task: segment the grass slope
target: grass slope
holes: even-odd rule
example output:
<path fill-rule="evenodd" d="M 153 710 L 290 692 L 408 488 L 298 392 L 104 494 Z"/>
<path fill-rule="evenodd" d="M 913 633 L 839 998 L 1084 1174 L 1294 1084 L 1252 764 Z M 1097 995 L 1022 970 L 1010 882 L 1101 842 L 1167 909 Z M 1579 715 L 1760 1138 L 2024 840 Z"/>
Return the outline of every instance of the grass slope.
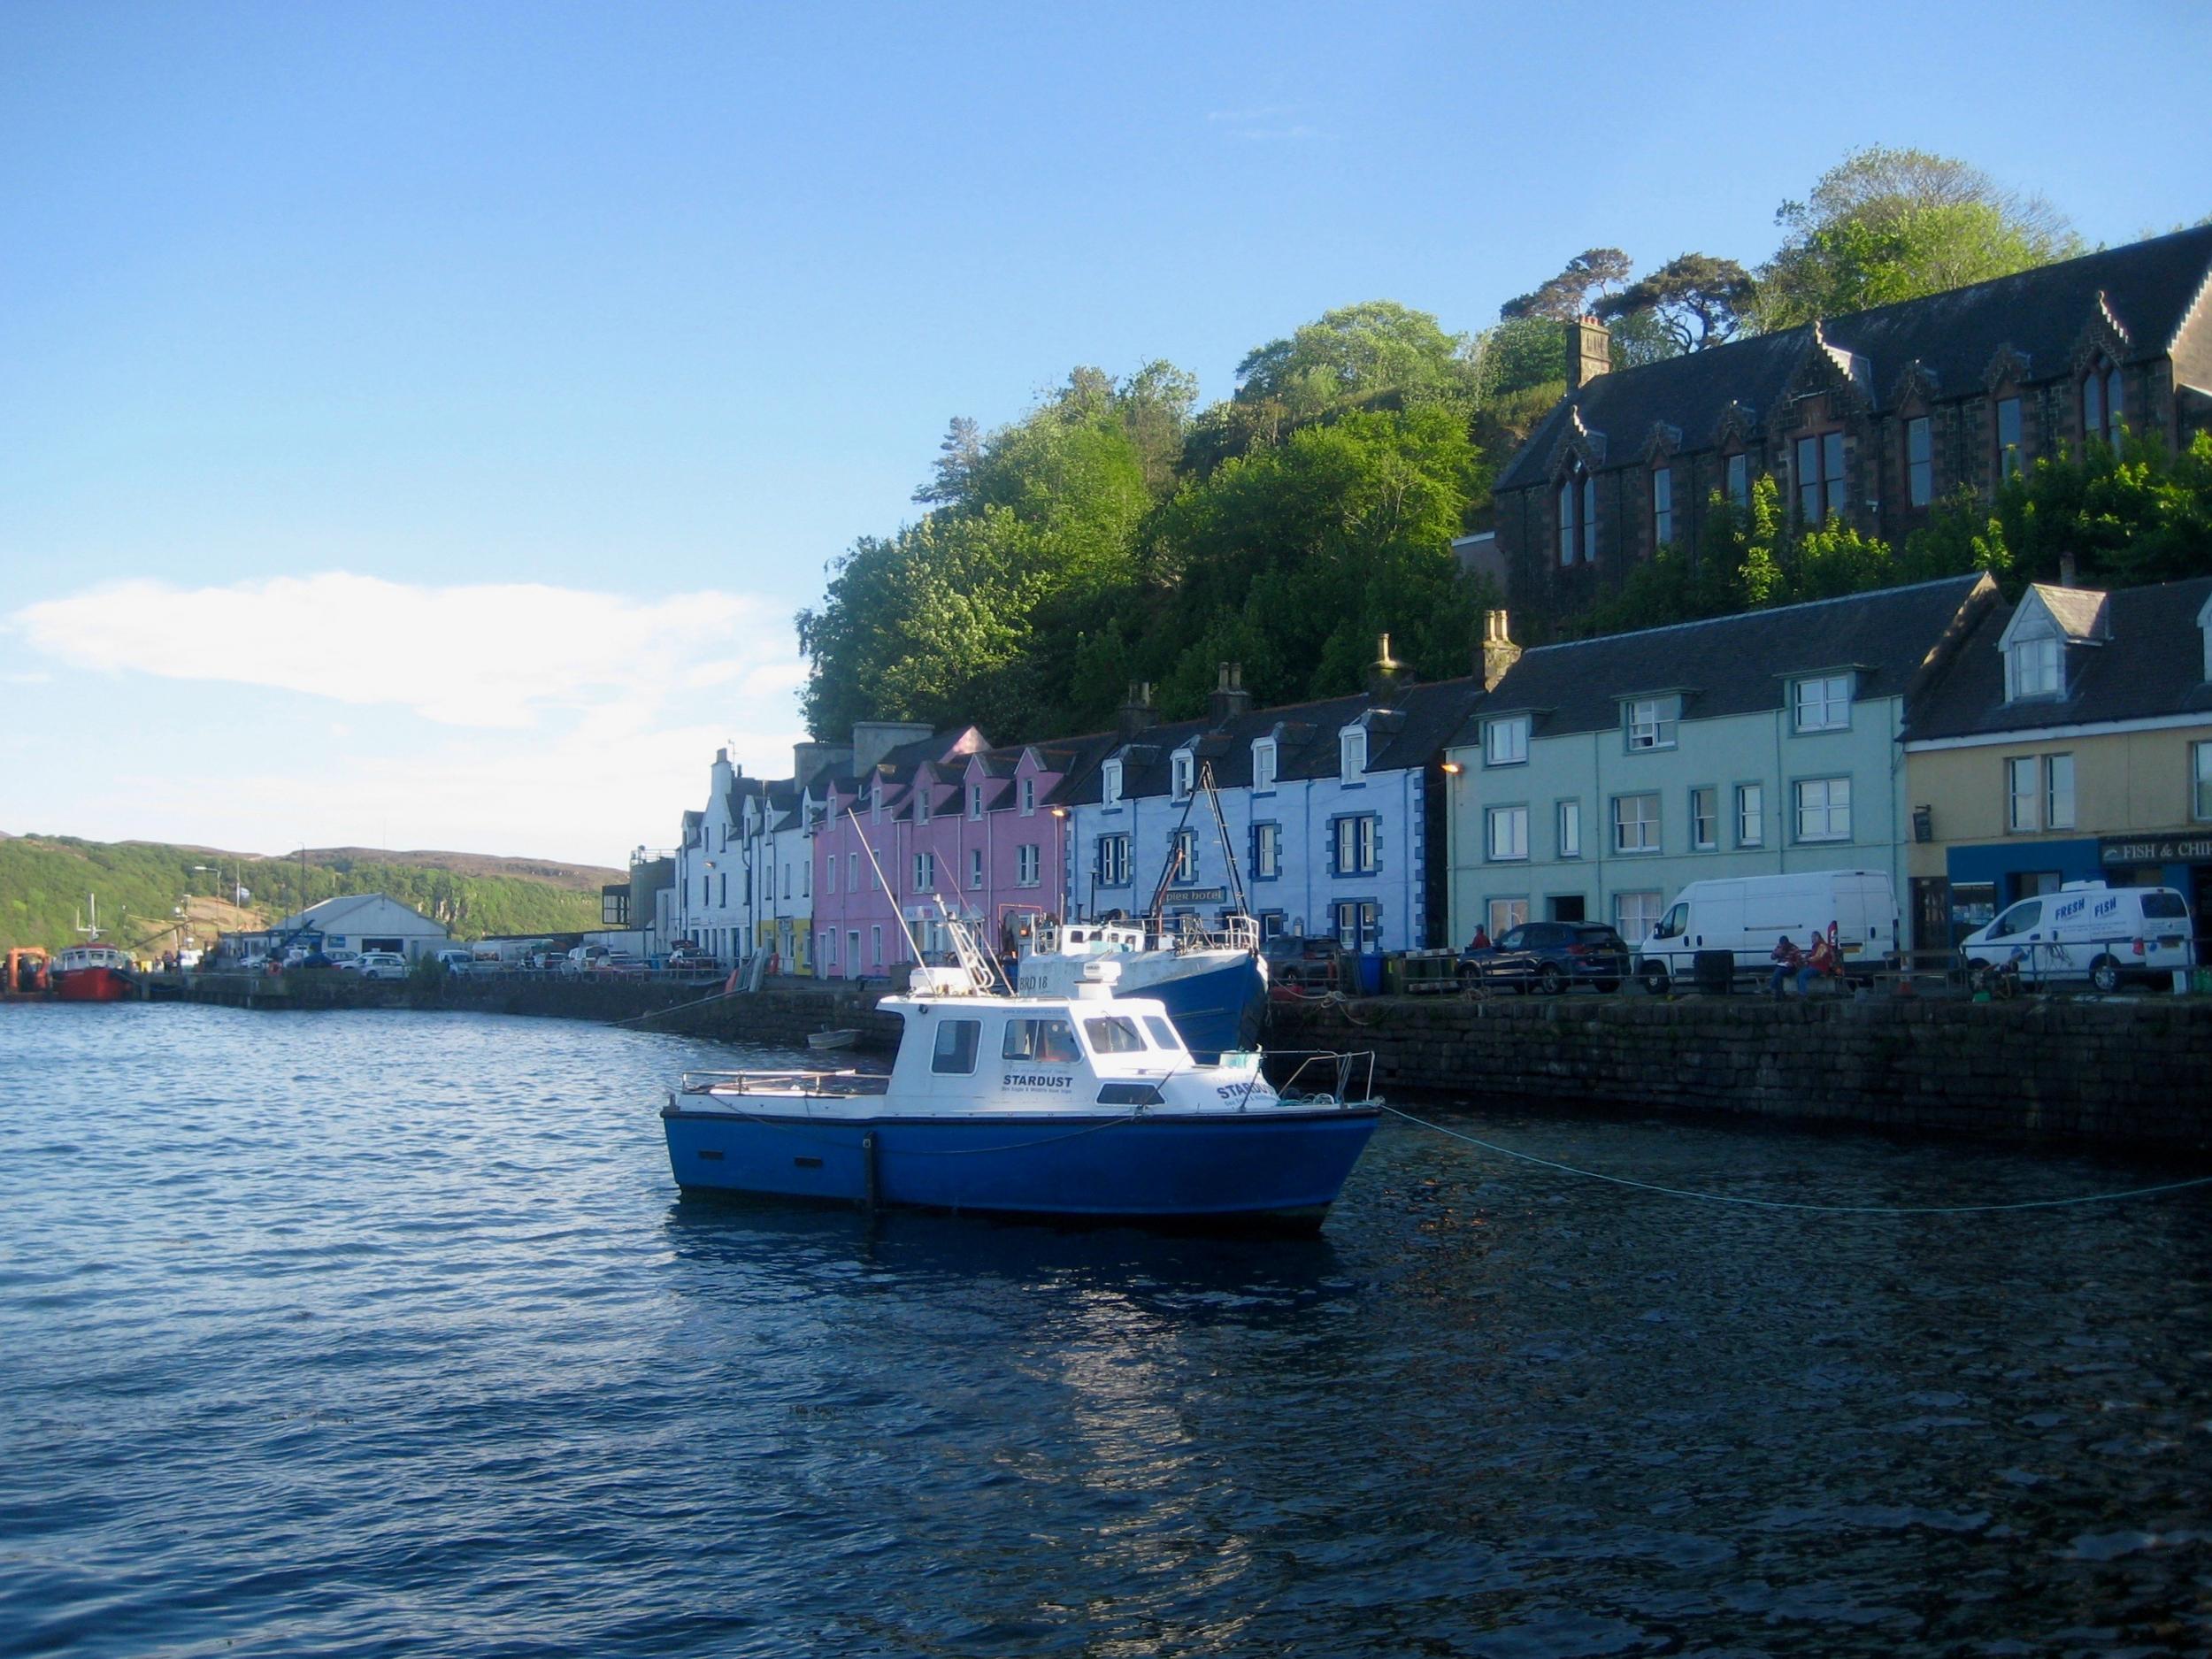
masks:
<path fill-rule="evenodd" d="M 308 851 L 303 870 L 299 856 L 271 857 L 149 842 L 99 843 L 65 837 L 0 836 L 0 951 L 15 945 L 41 945 L 54 950 L 76 941 L 73 926 L 94 894 L 105 936 L 119 945 L 152 953 L 176 944 L 180 907 L 203 944 L 211 929 L 259 926 L 316 902 L 342 894 L 383 893 L 446 925 L 458 939 L 488 934 L 576 931 L 599 925 L 599 886 L 623 878 L 618 871 L 538 860 L 434 852 L 396 852 L 355 848 Z M 242 910 L 226 902 L 234 872 L 250 895 Z"/>

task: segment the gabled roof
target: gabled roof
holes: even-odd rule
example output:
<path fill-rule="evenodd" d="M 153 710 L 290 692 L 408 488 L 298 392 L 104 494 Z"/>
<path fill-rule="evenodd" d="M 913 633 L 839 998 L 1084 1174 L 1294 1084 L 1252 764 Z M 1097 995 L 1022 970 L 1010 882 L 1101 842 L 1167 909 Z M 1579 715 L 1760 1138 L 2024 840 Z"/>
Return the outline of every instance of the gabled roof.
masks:
<path fill-rule="evenodd" d="M 1440 758 L 1443 749 L 1481 694 L 1478 681 L 1457 680 L 1403 687 L 1382 703 L 1364 693 L 1243 714 L 1219 726 L 1198 719 L 1148 728 L 1131 745 L 1106 733 L 1102 741 L 1101 760 L 1119 753 L 1125 760 L 1123 798 L 1165 797 L 1171 791 L 1171 755 L 1187 745 L 1212 769 L 1217 787 L 1249 787 L 1252 782 L 1251 748 L 1255 740 L 1277 737 L 1277 782 L 1335 777 L 1340 769 L 1339 732 L 1371 715 L 1367 775 L 1417 769 Z M 1097 804 L 1102 800 L 1096 764 L 1071 770 L 1063 788 L 1052 794 L 1055 804 Z"/>
<path fill-rule="evenodd" d="M 1684 718 L 1694 719 L 1759 712 L 1785 707 L 1790 675 L 1850 668 L 1857 672 L 1857 697 L 1908 696 L 1918 687 L 1947 644 L 1955 644 L 1973 618 L 1997 600 L 1995 583 L 1978 574 L 1528 649 L 1507 672 L 1483 703 L 1482 715 L 1531 712 L 1532 735 L 1540 738 L 1618 728 L 1623 698 L 1681 690 Z M 1479 742 L 1480 718 L 1466 721 L 1455 740 L 1462 746 Z"/>
<path fill-rule="evenodd" d="M 2167 356 L 2212 276 L 2212 227 L 2200 227 L 1956 289 L 1802 326 L 1599 376 L 1564 397 L 1537 427 L 1497 481 L 1500 491 L 1542 484 L 1576 421 L 1603 438 L 1602 467 L 1640 465 L 1653 432 L 1671 426 L 1681 448 L 1709 448 L 1732 405 L 1741 404 L 1754 426 L 1771 418 L 1807 354 L 1825 345 L 1863 362 L 1860 389 L 1878 409 L 1888 406 L 1916 365 L 1939 400 L 1978 392 L 2001 350 L 2025 359 L 2024 380 L 2047 380 L 2070 372 L 2076 346 L 2101 309 L 2116 326 L 2123 360 L 2145 361 Z"/>
<path fill-rule="evenodd" d="M 2197 615 L 2212 598 L 2212 576 L 2182 582 L 2116 590 L 2102 595 L 2108 634 L 2096 649 L 2067 651 L 2065 695 L 2027 699 L 2008 705 L 2001 641 L 2009 626 L 2014 608 L 1998 604 L 1982 617 L 1952 664 L 1908 708 L 1907 741 L 2201 713 L 2212 724 L 2212 687 L 2205 680 L 2205 646 Z"/>

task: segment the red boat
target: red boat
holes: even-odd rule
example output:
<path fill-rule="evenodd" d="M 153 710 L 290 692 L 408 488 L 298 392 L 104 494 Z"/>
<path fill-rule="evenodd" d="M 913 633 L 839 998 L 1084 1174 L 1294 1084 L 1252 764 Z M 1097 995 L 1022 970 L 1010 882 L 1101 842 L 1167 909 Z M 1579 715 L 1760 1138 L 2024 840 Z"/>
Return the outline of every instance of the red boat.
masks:
<path fill-rule="evenodd" d="M 137 991 L 130 957 L 121 950 L 105 945 L 84 945 L 64 949 L 52 966 L 51 983 L 58 1000 L 78 1002 L 112 1002 L 131 999 Z"/>

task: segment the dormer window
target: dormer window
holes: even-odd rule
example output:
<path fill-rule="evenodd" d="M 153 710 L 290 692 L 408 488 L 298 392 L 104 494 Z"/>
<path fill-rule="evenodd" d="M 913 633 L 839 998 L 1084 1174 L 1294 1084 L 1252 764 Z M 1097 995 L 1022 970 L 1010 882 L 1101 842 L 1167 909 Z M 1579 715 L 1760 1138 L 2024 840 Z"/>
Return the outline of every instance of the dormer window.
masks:
<path fill-rule="evenodd" d="M 1725 494 L 1729 502 L 1737 506 L 1747 506 L 1750 499 L 1750 457 L 1741 452 L 1727 455 L 1725 462 Z"/>
<path fill-rule="evenodd" d="M 1794 445 L 1795 482 L 1800 518 L 1809 525 L 1843 515 L 1847 503 L 1844 435 L 1839 430 L 1798 437 Z"/>
<path fill-rule="evenodd" d="M 1933 499 L 1933 485 L 1932 424 L 1929 417 L 1922 415 L 1908 419 L 1905 423 L 1905 465 L 1909 503 L 1914 508 L 1925 508 Z"/>
<path fill-rule="evenodd" d="M 1340 777 L 1345 783 L 1357 781 L 1365 772 L 1367 762 L 1367 733 L 1363 726 L 1344 730 L 1340 734 Z"/>
<path fill-rule="evenodd" d="M 2016 641 L 2007 652 L 2008 702 L 2061 695 L 2064 689 L 2062 642 L 2057 636 L 2048 634 Z"/>
<path fill-rule="evenodd" d="M 2123 394 L 2119 370 L 2101 353 L 2091 360 L 2081 384 L 2082 426 L 2085 440 L 2097 440 L 2116 447 L 2123 429 Z"/>
<path fill-rule="evenodd" d="M 1118 805 L 1122 799 L 1123 781 L 1123 763 L 1117 759 L 1104 763 L 1102 769 L 1102 803 L 1108 807 Z"/>
<path fill-rule="evenodd" d="M 1853 678 L 1848 673 L 1805 679 L 1794 682 L 1792 699 L 1794 729 L 1801 733 L 1849 729 Z"/>
<path fill-rule="evenodd" d="M 1624 704 L 1627 748 L 1633 753 L 1675 748 L 1681 703 L 1678 695 L 1632 700 Z"/>
<path fill-rule="evenodd" d="M 885 787 L 883 780 L 879 778 L 872 781 L 871 795 L 871 818 L 879 824 L 885 802 Z"/>
<path fill-rule="evenodd" d="M 1256 791 L 1271 790 L 1275 786 L 1277 776 L 1277 746 L 1273 739 L 1263 739 L 1254 742 L 1252 749 L 1253 788 Z"/>
<path fill-rule="evenodd" d="M 1594 476 L 1578 459 L 1561 480 L 1557 494 L 1557 526 L 1559 562 L 1563 566 L 1572 565 L 1578 558 L 1584 562 L 1595 562 L 1595 498 Z"/>
<path fill-rule="evenodd" d="M 971 820 L 980 820 L 983 816 L 984 790 L 980 783 L 970 783 L 968 789 L 968 816 Z"/>
<path fill-rule="evenodd" d="M 1194 757 L 1189 750 L 1178 750 L 1171 757 L 1171 793 L 1173 797 L 1179 800 L 1188 796 L 1193 788 L 1194 768 Z"/>
<path fill-rule="evenodd" d="M 1019 809 L 1022 816 L 1031 816 L 1034 814 L 1036 804 L 1035 777 L 1025 776 L 1020 780 L 1019 793 Z"/>
<path fill-rule="evenodd" d="M 925 784 L 918 784 L 914 792 L 913 818 L 918 825 L 928 823 L 931 815 L 928 787 Z"/>
<path fill-rule="evenodd" d="M 1527 762 L 1531 720 L 1526 714 L 1486 721 L 1484 728 L 1486 764 L 1494 767 L 1522 764 Z"/>

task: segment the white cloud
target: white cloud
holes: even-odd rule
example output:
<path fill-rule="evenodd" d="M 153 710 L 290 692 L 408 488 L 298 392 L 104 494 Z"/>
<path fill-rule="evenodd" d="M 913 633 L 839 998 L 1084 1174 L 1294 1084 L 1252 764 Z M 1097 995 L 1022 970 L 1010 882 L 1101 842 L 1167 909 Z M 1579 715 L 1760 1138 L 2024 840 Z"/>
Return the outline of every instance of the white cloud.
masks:
<path fill-rule="evenodd" d="M 438 848 L 618 863 L 630 847 L 670 845 L 685 810 L 703 805 L 713 752 L 726 744 L 749 775 L 787 776 L 793 743 L 803 737 L 795 694 L 805 675 L 785 608 L 740 593 L 703 592 L 653 601 L 537 585 L 418 587 L 337 572 L 195 590 L 142 580 L 111 584 L 23 608 L 0 626 L 58 662 L 110 672 L 118 697 L 133 672 L 166 680 L 165 705 L 188 710 L 219 680 L 323 697 L 353 706 L 325 725 L 326 749 L 288 752 L 279 766 L 250 750 L 202 756 L 188 774 L 150 766 L 59 766 L 40 783 L 39 798 L 81 834 L 187 841 L 263 850 L 298 842 Z M 253 641 L 232 653 L 210 652 L 210 637 Z"/>
<path fill-rule="evenodd" d="M 442 725 L 512 729 L 534 726 L 549 710 L 588 709 L 683 684 L 739 677 L 768 664 L 787 670 L 793 657 L 787 620 L 760 599 L 713 590 L 642 602 L 609 594 L 529 583 L 428 588 L 335 572 L 192 589 L 143 579 L 110 584 L 19 610 L 9 620 L 33 649 L 76 665 L 109 669 L 121 666 L 167 679 L 227 681 L 304 693 L 356 705 L 396 704 Z M 208 639 L 253 641 L 236 650 L 210 651 Z"/>

